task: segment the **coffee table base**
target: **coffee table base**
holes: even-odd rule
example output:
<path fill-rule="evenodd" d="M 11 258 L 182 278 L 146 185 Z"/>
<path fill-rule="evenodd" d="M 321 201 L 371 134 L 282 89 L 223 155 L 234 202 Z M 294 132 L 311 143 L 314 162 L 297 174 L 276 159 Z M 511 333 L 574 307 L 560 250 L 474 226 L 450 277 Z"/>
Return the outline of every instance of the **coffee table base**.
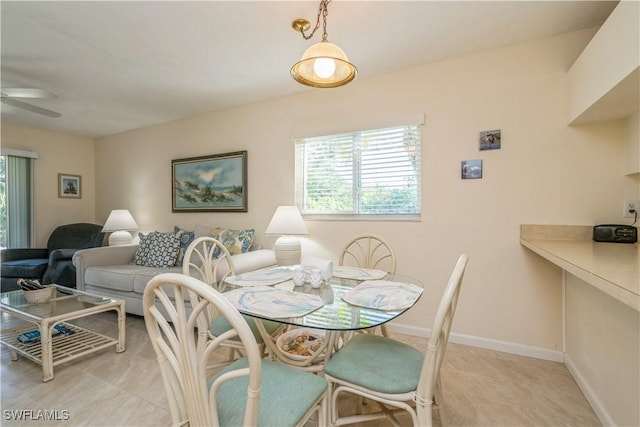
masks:
<path fill-rule="evenodd" d="M 48 323 L 45 318 L 40 324 L 32 323 L 26 324 L 22 323 L 19 327 L 10 328 L 1 332 L 0 343 L 12 349 L 12 360 L 16 360 L 21 355 L 33 361 L 42 365 L 43 375 L 43 383 L 54 379 L 53 367 L 58 365 L 110 347 L 115 346 L 118 353 L 125 351 L 125 315 L 122 307 L 118 305 L 109 309 L 118 311 L 118 339 L 114 338 L 64 322 Z M 25 345 L 16 340 L 22 333 L 35 329 L 40 329 L 41 342 L 30 345 Z M 52 329 L 57 323 L 73 331 L 74 334 L 51 337 Z M 89 316 L 97 312 L 85 312 L 83 316 L 72 316 L 75 318 Z"/>

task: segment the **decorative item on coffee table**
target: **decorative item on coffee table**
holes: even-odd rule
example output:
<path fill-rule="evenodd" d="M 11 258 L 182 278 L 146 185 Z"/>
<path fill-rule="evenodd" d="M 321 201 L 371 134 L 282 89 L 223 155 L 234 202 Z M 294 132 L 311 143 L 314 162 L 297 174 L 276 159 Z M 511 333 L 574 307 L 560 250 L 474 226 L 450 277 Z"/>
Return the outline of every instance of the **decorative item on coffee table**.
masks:
<path fill-rule="evenodd" d="M 17 283 L 23 291 L 26 300 L 31 304 L 35 304 L 48 302 L 54 294 L 55 290 L 54 286 L 45 285 L 41 284 L 38 280 L 26 279 L 18 279 Z"/>

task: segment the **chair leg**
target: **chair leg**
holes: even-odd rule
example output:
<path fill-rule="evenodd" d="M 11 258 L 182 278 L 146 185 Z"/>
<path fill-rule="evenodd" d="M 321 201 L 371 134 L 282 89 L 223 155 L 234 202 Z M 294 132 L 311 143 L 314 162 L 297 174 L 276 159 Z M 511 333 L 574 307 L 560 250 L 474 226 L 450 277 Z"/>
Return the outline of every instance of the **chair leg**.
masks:
<path fill-rule="evenodd" d="M 338 393 L 336 393 L 336 389 L 337 385 L 330 382 L 328 388 L 328 417 L 327 421 L 330 426 L 336 426 L 338 415 L 338 410 L 337 403 Z"/>
<path fill-rule="evenodd" d="M 443 397 L 442 384 L 441 379 L 438 373 L 434 390 L 434 404 L 433 408 L 437 412 L 441 427 L 446 427 L 446 422 L 443 405 Z"/>
<path fill-rule="evenodd" d="M 259 348 L 261 356 L 264 358 L 265 358 L 269 355 L 267 349 L 266 344 L 264 343 L 260 344 L 259 343 Z"/>
<path fill-rule="evenodd" d="M 317 418 L 317 427 L 322 427 L 327 426 L 330 420 L 329 407 L 330 407 L 329 402 L 330 399 L 329 388 L 328 388 L 327 392 L 323 398 L 321 406 L 318 411 Z"/>
<path fill-rule="evenodd" d="M 387 337 L 389 337 L 388 331 L 386 325 L 387 324 L 384 324 L 380 326 L 380 329 L 382 336 Z"/>

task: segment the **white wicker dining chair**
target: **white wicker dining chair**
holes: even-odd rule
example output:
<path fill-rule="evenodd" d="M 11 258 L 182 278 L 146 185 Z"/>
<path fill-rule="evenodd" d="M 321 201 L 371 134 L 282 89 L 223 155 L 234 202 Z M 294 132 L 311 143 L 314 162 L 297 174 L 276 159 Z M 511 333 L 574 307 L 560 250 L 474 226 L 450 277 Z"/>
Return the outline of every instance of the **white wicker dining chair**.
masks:
<path fill-rule="evenodd" d="M 168 401 L 173 426 L 302 426 L 316 413 L 318 425 L 326 425 L 327 383 L 324 378 L 262 358 L 253 333 L 242 316 L 224 296 L 202 281 L 178 273 L 164 273 L 153 278 L 146 286 L 143 298 L 145 324 L 158 361 Z M 208 371 L 209 361 L 221 348 L 222 343 L 235 338 L 242 342 L 245 356 L 216 372 Z M 209 335 L 208 313 L 212 308 L 228 321 L 232 328 L 213 340 Z"/>
<path fill-rule="evenodd" d="M 330 385 L 330 417 L 331 425 L 341 425 L 387 417 L 395 425 L 400 425 L 394 413 L 406 411 L 410 414 L 414 426 L 431 426 L 433 422 L 433 410 L 438 409 L 441 426 L 446 425 L 442 408 L 442 386 L 440 378 L 440 370 L 448 341 L 451 326 L 455 313 L 461 285 L 469 256 L 463 254 L 459 258 L 450 277 L 439 305 L 424 355 L 414 347 L 392 339 L 376 335 L 364 334 L 356 335 L 334 354 L 325 367 L 325 375 Z M 337 401 L 341 393 L 349 393 L 372 400 L 380 405 L 380 411 L 372 413 L 338 416 Z"/>
<path fill-rule="evenodd" d="M 357 236 L 347 243 L 341 252 L 339 259 L 339 266 L 354 266 L 358 267 L 382 270 L 394 275 L 396 271 L 396 257 L 395 253 L 391 247 L 382 237 L 371 234 Z"/>
<path fill-rule="evenodd" d="M 392 275 L 396 273 L 396 256 L 394 251 L 390 245 L 381 237 L 373 234 L 366 234 L 355 237 L 347 243 L 341 252 L 339 259 L 339 266 L 352 266 L 364 268 L 383 270 Z M 379 328 L 373 328 L 362 331 L 366 333 L 374 333 L 379 329 L 383 336 L 388 336 L 386 325 L 381 325 Z M 350 339 L 353 333 L 345 335 L 346 340 Z"/>
<path fill-rule="evenodd" d="M 195 239 L 186 249 L 183 262 L 183 274 L 194 277 L 209 285 L 214 285 L 235 274 L 235 269 L 231 254 L 221 242 L 212 237 L 204 236 Z M 226 318 L 220 316 L 213 306 L 210 306 L 207 314 L 210 325 L 210 334 L 212 338 L 223 334 L 231 328 Z M 251 329 L 263 355 L 266 349 L 263 338 L 258 329 L 255 320 L 251 316 L 243 316 Z M 243 345 L 237 338 L 224 341 L 222 345 L 230 348 L 231 352 L 227 361 L 228 364 L 235 358 L 236 352 L 242 355 Z M 265 331 L 273 337 L 284 331 L 285 325 L 275 322 L 263 321 Z"/>

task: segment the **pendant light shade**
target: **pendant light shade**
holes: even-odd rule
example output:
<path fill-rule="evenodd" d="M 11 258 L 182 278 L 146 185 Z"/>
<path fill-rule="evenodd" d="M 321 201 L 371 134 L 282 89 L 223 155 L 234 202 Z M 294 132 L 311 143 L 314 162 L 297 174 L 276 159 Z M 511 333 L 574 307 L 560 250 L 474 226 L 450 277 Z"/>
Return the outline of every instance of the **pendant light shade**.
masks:
<path fill-rule="evenodd" d="M 300 61 L 295 64 L 291 69 L 291 76 L 298 82 L 308 86 L 319 88 L 332 88 L 342 86 L 350 82 L 356 78 L 357 74 L 357 70 L 355 66 L 350 63 L 344 51 L 339 46 L 324 40 L 309 47 L 304 53 Z"/>
<path fill-rule="evenodd" d="M 293 66 L 290 71 L 291 76 L 299 83 L 316 88 L 332 88 L 342 86 L 354 80 L 357 75 L 357 68 L 350 63 L 344 51 L 338 46 L 327 40 L 327 25 L 328 5 L 331 0 L 321 0 L 320 3 L 315 27 L 309 35 L 304 34 L 311 27 L 310 22 L 303 18 L 298 18 L 292 22 L 292 28 L 301 34 L 306 41 L 312 38 L 322 23 L 323 30 L 321 42 L 314 44 L 305 51 L 300 61 Z"/>

